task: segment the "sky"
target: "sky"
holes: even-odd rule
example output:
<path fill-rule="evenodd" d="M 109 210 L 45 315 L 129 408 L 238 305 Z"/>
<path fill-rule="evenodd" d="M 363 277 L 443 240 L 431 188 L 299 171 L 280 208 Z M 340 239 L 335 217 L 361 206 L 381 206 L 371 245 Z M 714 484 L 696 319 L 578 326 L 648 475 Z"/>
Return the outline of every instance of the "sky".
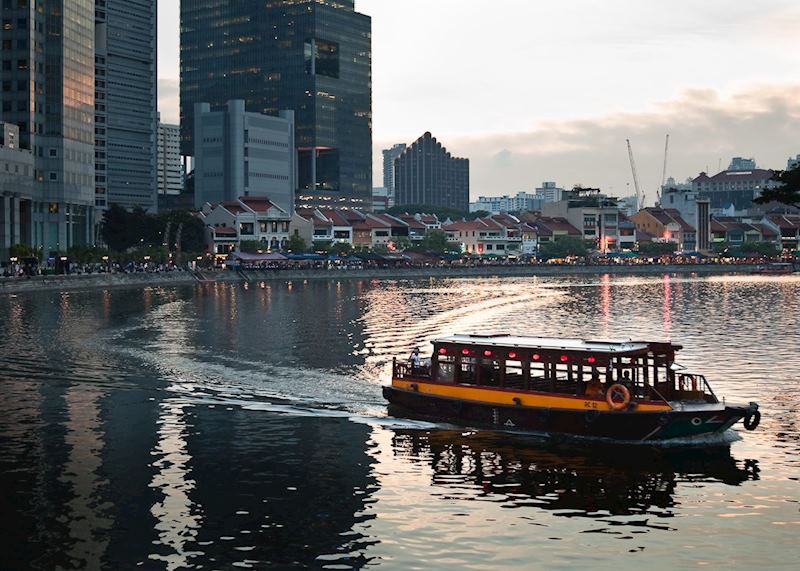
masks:
<path fill-rule="evenodd" d="M 567 188 L 577 184 L 600 188 L 618 197 L 634 193 L 626 139 L 631 140 L 641 183 L 650 204 L 661 181 L 666 133 L 671 135 L 667 174 L 681 180 L 726 166 L 733 156 L 755 157 L 760 167 L 785 168 L 788 157 L 800 154 L 800 51 L 796 46 L 800 23 L 800 4 L 794 0 L 760 0 L 756 2 L 732 2 L 728 0 L 561 0 L 557 2 L 522 0 L 407 0 L 356 0 L 357 10 L 373 17 L 373 96 L 374 186 L 382 182 L 380 150 L 400 141 L 409 144 L 429 130 L 455 155 L 471 159 L 471 197 L 533 191 L 545 179 Z M 165 122 L 178 122 L 179 32 L 179 1 L 159 2 L 159 109 Z"/>

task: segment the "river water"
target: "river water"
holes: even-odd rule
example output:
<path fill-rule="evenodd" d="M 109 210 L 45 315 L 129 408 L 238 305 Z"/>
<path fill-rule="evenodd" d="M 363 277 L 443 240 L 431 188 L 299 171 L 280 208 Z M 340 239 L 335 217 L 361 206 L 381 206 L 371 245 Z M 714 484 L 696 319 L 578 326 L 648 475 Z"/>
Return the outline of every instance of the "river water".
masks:
<path fill-rule="evenodd" d="M 0 296 L 0 569 L 359 569 L 590 569 L 797 568 L 800 540 L 800 277 L 627 277 L 599 276 L 574 278 L 466 279 L 397 282 L 339 281 L 249 284 L 206 284 L 182 287 Z M 679 362 L 706 375 L 721 398 L 760 402 L 764 417 L 757 432 L 741 432 L 731 446 L 705 450 L 557 446 L 528 438 L 387 417 L 380 387 L 388 378 L 392 358 L 445 333 L 500 331 L 539 335 L 673 340 L 684 345 Z"/>

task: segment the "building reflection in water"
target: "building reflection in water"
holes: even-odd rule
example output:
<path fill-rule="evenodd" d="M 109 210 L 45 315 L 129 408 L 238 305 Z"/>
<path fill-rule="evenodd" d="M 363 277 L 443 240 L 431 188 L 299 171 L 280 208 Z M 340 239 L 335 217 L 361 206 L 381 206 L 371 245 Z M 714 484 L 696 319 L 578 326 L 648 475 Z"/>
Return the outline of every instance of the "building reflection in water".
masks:
<path fill-rule="evenodd" d="M 168 399 L 161 403 L 158 424 L 158 440 L 152 453 L 158 459 L 151 465 L 156 469 L 150 486 L 161 492 L 164 497 L 152 506 L 151 511 L 156 520 L 155 529 L 158 536 L 159 553 L 150 554 L 151 559 L 164 561 L 168 570 L 184 568 L 189 564 L 189 558 L 196 554 L 187 552 L 186 545 L 195 539 L 202 521 L 202 508 L 191 500 L 190 494 L 195 484 L 192 478 L 189 463 L 191 459 L 186 443 L 187 429 L 184 410 L 187 405 L 175 399 Z"/>
<path fill-rule="evenodd" d="M 598 515 L 623 516 L 647 513 L 659 518 L 672 517 L 676 490 L 681 483 L 715 482 L 735 486 L 760 476 L 757 461 L 736 461 L 726 446 L 717 450 L 675 450 L 644 448 L 633 450 L 624 447 L 598 446 L 591 449 L 559 447 L 518 436 L 485 433 L 477 434 L 446 431 L 409 431 L 396 431 L 393 443 L 396 456 L 429 463 L 433 471 L 432 482 L 434 486 L 450 487 L 475 499 L 501 503 L 506 507 L 527 507 L 555 512 L 557 516 L 594 517 Z M 653 527 L 664 528 L 656 523 Z"/>

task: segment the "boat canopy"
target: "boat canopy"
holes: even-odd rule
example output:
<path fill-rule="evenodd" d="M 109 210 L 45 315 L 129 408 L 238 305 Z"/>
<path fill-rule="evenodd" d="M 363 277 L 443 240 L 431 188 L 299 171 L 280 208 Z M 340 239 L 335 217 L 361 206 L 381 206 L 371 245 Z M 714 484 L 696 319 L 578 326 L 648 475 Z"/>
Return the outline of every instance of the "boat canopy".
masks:
<path fill-rule="evenodd" d="M 656 347 L 662 350 L 668 348 L 675 352 L 682 347 L 668 343 L 654 343 L 634 341 L 596 341 L 577 339 L 547 338 L 502 335 L 455 335 L 438 338 L 432 342 L 436 345 L 449 344 L 469 346 L 496 347 L 514 349 L 557 350 L 564 351 L 624 355 L 648 353 Z"/>

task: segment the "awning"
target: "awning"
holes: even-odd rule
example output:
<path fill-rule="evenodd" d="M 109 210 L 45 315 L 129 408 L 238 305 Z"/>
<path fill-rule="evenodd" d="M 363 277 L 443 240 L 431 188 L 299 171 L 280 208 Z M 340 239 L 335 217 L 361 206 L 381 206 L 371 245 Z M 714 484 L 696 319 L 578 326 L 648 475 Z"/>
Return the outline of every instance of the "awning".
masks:
<path fill-rule="evenodd" d="M 246 262 L 258 262 L 275 261 L 286 260 L 287 258 L 280 254 L 276 253 L 254 254 L 238 252 L 230 253 L 230 259 Z"/>

